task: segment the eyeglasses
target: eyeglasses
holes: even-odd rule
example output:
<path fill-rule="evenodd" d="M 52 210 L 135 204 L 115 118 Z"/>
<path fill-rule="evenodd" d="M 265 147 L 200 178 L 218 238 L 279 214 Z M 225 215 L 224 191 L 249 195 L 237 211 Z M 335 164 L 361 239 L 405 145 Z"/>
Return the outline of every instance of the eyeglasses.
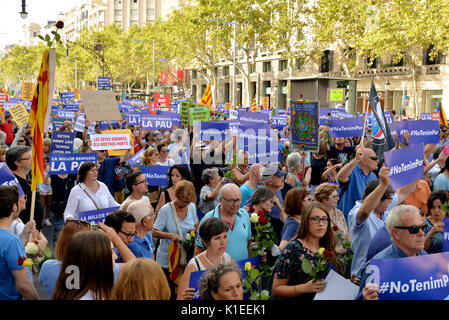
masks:
<path fill-rule="evenodd" d="M 376 156 L 368 156 L 368 158 L 370 158 L 372 160 L 377 161 L 378 159 L 378 157 Z"/>
<path fill-rule="evenodd" d="M 29 160 L 32 158 L 30 157 L 28 158 L 21 158 L 19 159 L 20 161 Z"/>
<path fill-rule="evenodd" d="M 427 230 L 427 224 L 424 224 L 420 226 L 411 225 L 413 226 L 396 226 L 393 228 L 400 229 L 404 229 L 408 230 L 410 234 L 416 234 L 421 230 L 425 233 Z"/>
<path fill-rule="evenodd" d="M 323 222 L 324 224 L 328 224 L 329 220 L 328 217 L 318 218 L 320 217 L 312 217 L 308 219 L 311 221 L 315 224 L 320 224 L 318 223 Z"/>
<path fill-rule="evenodd" d="M 232 204 L 233 205 L 237 203 L 239 203 L 243 200 L 241 199 L 227 199 L 223 197 L 221 198 L 229 204 Z"/>
<path fill-rule="evenodd" d="M 18 140 L 19 143 L 25 142 L 25 140 Z"/>
<path fill-rule="evenodd" d="M 134 185 L 138 185 L 143 183 L 147 183 L 147 182 L 146 178 L 145 180 L 135 183 Z"/>
<path fill-rule="evenodd" d="M 119 232 L 123 233 L 128 239 L 133 237 L 137 235 L 137 232 L 131 233 L 126 233 L 120 230 Z"/>

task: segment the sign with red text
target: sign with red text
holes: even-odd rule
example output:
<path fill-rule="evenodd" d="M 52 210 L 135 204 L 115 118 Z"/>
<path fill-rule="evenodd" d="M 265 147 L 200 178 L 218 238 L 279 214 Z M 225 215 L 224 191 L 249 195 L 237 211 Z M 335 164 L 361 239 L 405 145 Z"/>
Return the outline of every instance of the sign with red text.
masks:
<path fill-rule="evenodd" d="M 170 112 L 170 94 L 168 93 L 155 93 L 154 96 L 154 108 L 157 110 L 165 111 Z"/>
<path fill-rule="evenodd" d="M 131 149 L 130 142 L 130 138 L 128 134 L 99 134 L 91 136 L 92 144 L 92 150 L 110 150 L 127 149 Z"/>

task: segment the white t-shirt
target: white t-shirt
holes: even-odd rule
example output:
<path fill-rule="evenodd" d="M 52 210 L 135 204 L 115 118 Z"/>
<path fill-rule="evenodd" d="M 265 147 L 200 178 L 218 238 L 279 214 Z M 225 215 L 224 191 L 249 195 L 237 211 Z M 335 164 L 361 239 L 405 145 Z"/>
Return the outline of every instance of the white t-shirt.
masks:
<path fill-rule="evenodd" d="M 174 165 L 174 160 L 170 158 L 167 158 L 165 162 L 160 162 L 159 160 L 156 164 L 156 165 L 163 166 L 170 166 L 170 167 Z"/>
<path fill-rule="evenodd" d="M 121 205 L 120 208 L 120 210 L 123 210 L 123 207 L 129 202 L 134 200 L 135 199 L 130 199 L 130 196 L 128 196 Z M 149 203 L 150 205 L 150 199 L 146 196 L 142 196 L 141 200 L 143 200 Z"/>

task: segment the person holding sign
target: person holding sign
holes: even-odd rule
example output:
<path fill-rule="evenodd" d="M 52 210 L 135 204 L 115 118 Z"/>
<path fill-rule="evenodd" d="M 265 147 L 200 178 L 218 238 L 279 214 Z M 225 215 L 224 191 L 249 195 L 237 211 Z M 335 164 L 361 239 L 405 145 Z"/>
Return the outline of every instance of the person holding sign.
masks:
<path fill-rule="evenodd" d="M 98 168 L 96 164 L 92 162 L 84 162 L 80 167 L 78 171 L 78 176 L 79 184 L 72 189 L 69 196 L 66 208 L 64 212 L 64 220 L 66 221 L 72 219 L 78 219 L 78 213 L 81 212 L 113 207 L 120 206 L 114 199 L 105 184 L 97 180 L 98 174 Z"/>
<path fill-rule="evenodd" d="M 386 224 L 388 232 L 393 241 L 391 245 L 373 257 L 371 261 L 375 259 L 393 259 L 411 256 L 428 255 L 424 250 L 425 234 L 427 227 L 424 219 L 416 207 L 407 205 L 399 205 L 391 210 L 387 219 Z M 378 286 L 373 287 L 371 283 L 369 283 L 368 278 L 371 274 L 370 261 L 367 261 L 362 269 L 362 275 L 358 299 L 371 300 L 378 300 L 378 296 L 379 290 Z"/>
<path fill-rule="evenodd" d="M 443 246 L 444 236 L 443 231 L 445 224 L 443 220 L 446 216 L 446 212 L 441 206 L 446 203 L 448 199 L 447 192 L 441 190 L 437 190 L 432 192 L 428 200 L 427 204 L 430 215 L 426 217 L 427 230 L 424 248 L 426 252 L 430 254 L 434 253 L 438 253 L 443 251 Z"/>

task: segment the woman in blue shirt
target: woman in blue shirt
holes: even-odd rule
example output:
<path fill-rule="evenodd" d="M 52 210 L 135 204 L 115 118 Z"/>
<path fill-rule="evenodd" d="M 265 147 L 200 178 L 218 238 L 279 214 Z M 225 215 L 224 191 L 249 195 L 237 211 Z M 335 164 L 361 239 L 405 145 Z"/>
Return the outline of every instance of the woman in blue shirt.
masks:
<path fill-rule="evenodd" d="M 446 216 L 446 211 L 440 207 L 447 202 L 448 197 L 446 191 L 441 190 L 437 190 L 432 192 L 429 198 L 427 206 L 428 206 L 428 211 L 430 215 L 426 217 L 427 231 L 424 248 L 426 252 L 430 254 L 434 253 L 438 253 L 442 252 L 443 246 L 443 231 L 444 225 L 443 220 Z"/>

